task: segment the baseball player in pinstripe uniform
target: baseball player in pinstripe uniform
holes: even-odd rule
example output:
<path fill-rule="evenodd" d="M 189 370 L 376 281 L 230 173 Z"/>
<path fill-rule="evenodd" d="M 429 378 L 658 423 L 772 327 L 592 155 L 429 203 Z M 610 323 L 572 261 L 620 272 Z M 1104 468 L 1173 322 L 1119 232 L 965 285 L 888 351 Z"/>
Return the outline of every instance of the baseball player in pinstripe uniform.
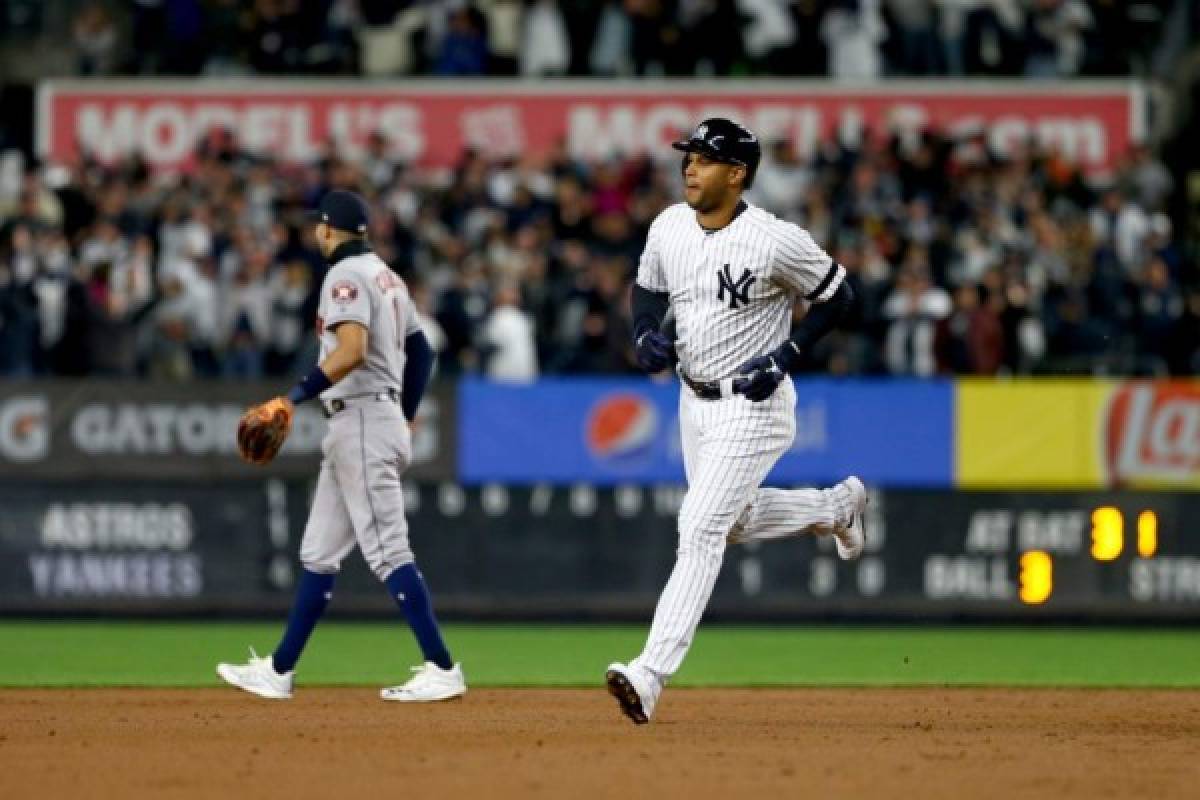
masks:
<path fill-rule="evenodd" d="M 413 420 L 433 364 L 433 354 L 417 322 L 416 310 L 403 280 L 370 250 L 366 237 L 369 210 L 362 198 L 350 192 L 334 191 L 325 196 L 316 215 L 316 239 L 330 266 L 321 288 L 317 324 L 320 346 L 320 363 L 283 398 L 289 412 L 293 405 L 319 397 L 330 424 L 322 446 L 323 458 L 311 511 L 300 548 L 302 571 L 284 635 L 271 657 L 259 658 L 253 652 L 247 665 L 219 664 L 216 671 L 226 682 L 264 698 L 291 698 L 295 666 L 307 641 L 332 596 L 333 582 L 343 560 L 357 544 L 373 572 L 383 582 L 402 612 L 420 645 L 425 662 L 405 685 L 381 690 L 383 700 L 426 702 L 458 697 L 467 691 L 461 667 L 452 660 L 439 631 L 427 589 L 410 548 L 401 480 L 412 454 L 408 421 Z"/>
<path fill-rule="evenodd" d="M 833 326 L 855 300 L 843 269 L 818 246 L 806 231 L 744 201 L 740 195 L 752 182 L 762 152 L 753 133 L 731 120 L 717 118 L 703 121 L 688 138 L 673 145 L 682 152 L 686 202 L 666 208 L 651 225 L 633 291 L 635 343 L 639 364 L 650 374 L 667 369 L 674 353 L 681 382 L 679 417 L 688 489 L 678 519 L 677 561 L 659 600 L 645 648 L 630 664 L 613 663 L 605 680 L 624 713 L 637 724 L 649 722 L 664 686 L 682 663 L 717 579 L 726 545 L 809 534 L 833 536 L 840 558 L 857 559 L 865 543 L 864 514 L 867 498 L 863 483 L 853 475 L 830 489 L 786 490 L 759 488 L 771 468 L 794 441 L 796 393 L 789 375 L 807 349 Z M 801 298 L 811 306 L 793 333 L 791 326 L 793 305 Z M 661 329 L 669 308 L 676 325 L 674 342 Z"/>

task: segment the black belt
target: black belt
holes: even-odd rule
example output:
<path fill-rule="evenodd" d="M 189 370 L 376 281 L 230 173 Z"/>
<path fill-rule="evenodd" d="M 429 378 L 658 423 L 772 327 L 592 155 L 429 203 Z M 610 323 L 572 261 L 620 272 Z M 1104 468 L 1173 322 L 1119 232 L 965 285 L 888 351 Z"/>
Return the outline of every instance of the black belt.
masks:
<path fill-rule="evenodd" d="M 731 380 L 719 381 L 701 381 L 695 380 L 688 376 L 681 366 L 677 365 L 676 371 L 682 382 L 700 399 L 712 401 L 730 397 L 737 393 L 741 378 L 735 378 Z"/>
<path fill-rule="evenodd" d="M 720 383 L 715 381 L 709 382 L 697 381 L 692 379 L 685 373 L 681 370 L 679 375 L 683 383 L 689 387 L 698 398 L 706 400 L 716 400 L 722 398 Z"/>
<path fill-rule="evenodd" d="M 347 401 L 366 399 L 372 401 L 379 402 L 388 401 L 396 403 L 400 402 L 400 392 L 395 389 L 388 389 L 383 391 L 346 396 L 342 398 L 333 398 L 322 402 L 322 406 L 325 416 L 329 418 L 354 404 Z"/>

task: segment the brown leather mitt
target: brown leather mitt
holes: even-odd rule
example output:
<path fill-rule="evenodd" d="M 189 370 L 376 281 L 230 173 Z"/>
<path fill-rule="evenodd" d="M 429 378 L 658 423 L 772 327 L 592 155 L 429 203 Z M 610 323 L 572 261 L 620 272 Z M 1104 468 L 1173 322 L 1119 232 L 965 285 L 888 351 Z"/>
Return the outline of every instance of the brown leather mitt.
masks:
<path fill-rule="evenodd" d="M 276 397 L 266 402 L 248 409 L 240 419 L 237 432 L 237 442 L 239 451 L 243 459 L 248 462 L 261 465 L 269 463 L 281 449 L 290 431 L 293 418 L 293 406 L 285 397 Z"/>

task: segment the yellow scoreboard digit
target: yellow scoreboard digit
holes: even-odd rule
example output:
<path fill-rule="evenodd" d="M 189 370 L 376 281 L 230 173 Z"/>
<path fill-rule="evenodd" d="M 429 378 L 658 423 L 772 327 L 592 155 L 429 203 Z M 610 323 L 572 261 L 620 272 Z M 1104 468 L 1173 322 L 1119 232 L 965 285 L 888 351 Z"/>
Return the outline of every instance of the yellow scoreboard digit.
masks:
<path fill-rule="evenodd" d="M 1053 591 L 1053 562 L 1049 553 L 1039 550 L 1032 550 L 1021 555 L 1019 565 L 1019 596 L 1022 602 L 1028 605 L 1038 605 L 1048 600 Z"/>
<path fill-rule="evenodd" d="M 1095 560 L 1105 562 L 1116 560 L 1124 550 L 1124 516 L 1118 508 L 1111 506 L 1102 506 L 1092 510 L 1091 555 Z M 1139 513 L 1136 524 L 1136 545 L 1139 558 L 1150 558 L 1156 555 L 1158 547 L 1158 517 L 1155 511 L 1147 509 Z"/>
<path fill-rule="evenodd" d="M 1119 557 L 1123 549 L 1124 543 L 1124 519 L 1121 511 L 1114 506 L 1102 506 L 1092 511 L 1091 554 L 1096 561 L 1112 561 Z"/>
<path fill-rule="evenodd" d="M 1156 554 L 1158 545 L 1158 521 L 1157 514 L 1152 510 L 1144 510 L 1139 514 L 1137 522 L 1137 547 L 1139 556 L 1143 558 L 1151 558 Z"/>

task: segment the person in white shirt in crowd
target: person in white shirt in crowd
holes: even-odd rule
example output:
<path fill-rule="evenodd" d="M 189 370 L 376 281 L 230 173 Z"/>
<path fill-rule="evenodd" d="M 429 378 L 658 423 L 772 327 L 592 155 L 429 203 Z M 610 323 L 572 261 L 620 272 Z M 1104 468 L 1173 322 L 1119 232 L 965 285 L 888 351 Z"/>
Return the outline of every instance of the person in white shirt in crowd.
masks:
<path fill-rule="evenodd" d="M 901 268 L 894 291 L 883 304 L 883 316 L 890 321 L 885 342 L 885 361 L 892 374 L 928 377 L 936 373 L 938 365 L 935 348 L 938 323 L 949 316 L 953 308 L 952 298 L 946 290 L 931 284 L 927 266 L 914 263 Z"/>
<path fill-rule="evenodd" d="M 854 81 L 867 81 L 877 79 L 882 75 L 883 61 L 880 46 L 886 36 L 886 28 L 881 15 L 878 0 L 838 0 L 822 22 L 821 35 L 829 50 L 829 73 L 835 80 Z"/>
<path fill-rule="evenodd" d="M 538 0 L 526 10 L 524 21 L 524 32 L 520 53 L 520 70 L 523 76 L 565 75 L 569 66 L 571 55 L 567 28 L 556 0 Z"/>
<path fill-rule="evenodd" d="M 89 266 L 100 263 L 121 263 L 129 256 L 129 243 L 113 219 L 99 219 L 92 227 L 90 232 L 79 246 L 79 261 L 84 265 Z"/>
<path fill-rule="evenodd" d="M 1096 242 L 1111 247 L 1127 276 L 1134 277 L 1140 273 L 1145 257 L 1143 242 L 1150 233 L 1150 216 L 1141 208 L 1132 202 L 1117 188 L 1110 188 L 1102 197 L 1099 205 L 1091 210 L 1089 219 Z"/>
<path fill-rule="evenodd" d="M 211 375 L 216 373 L 215 346 L 219 325 L 219 298 L 211 264 L 207 260 L 201 267 L 191 260 L 179 260 L 159 273 L 161 300 L 153 312 L 154 326 L 149 332 L 150 372 L 152 376 L 186 381 L 199 375 Z"/>
<path fill-rule="evenodd" d="M 270 337 L 274 298 L 268 276 L 273 254 L 267 247 L 256 243 L 244 252 L 240 269 L 229 282 L 222 285 L 217 340 L 222 353 L 223 375 L 257 379 L 262 375 L 266 344 Z"/>
<path fill-rule="evenodd" d="M 789 8 L 790 3 L 785 0 L 737 0 L 738 9 L 747 20 L 742 35 L 746 54 L 759 63 L 769 65 L 774 54 L 791 46 L 796 42 L 797 34 L 795 23 Z"/>
<path fill-rule="evenodd" d="M 530 315 L 520 308 L 521 299 L 519 287 L 512 283 L 505 283 L 498 287 L 495 294 L 494 307 L 483 323 L 480 339 L 480 346 L 485 356 L 485 374 L 492 380 L 508 382 L 528 382 L 537 378 L 538 368 L 534 323 Z"/>
<path fill-rule="evenodd" d="M 1162 161 L 1156 158 L 1146 144 L 1138 143 L 1131 148 L 1129 160 L 1122 179 L 1128 184 L 1127 191 L 1146 210 L 1158 210 L 1163 208 L 1174 187 L 1174 178 Z"/>
<path fill-rule="evenodd" d="M 782 139 L 775 142 L 765 150 L 763 160 L 757 173 L 753 188 L 747 194 L 753 203 L 769 208 L 784 220 L 796 221 L 801 215 L 807 192 L 813 181 L 813 170 L 797 157 L 793 144 L 790 140 Z"/>

